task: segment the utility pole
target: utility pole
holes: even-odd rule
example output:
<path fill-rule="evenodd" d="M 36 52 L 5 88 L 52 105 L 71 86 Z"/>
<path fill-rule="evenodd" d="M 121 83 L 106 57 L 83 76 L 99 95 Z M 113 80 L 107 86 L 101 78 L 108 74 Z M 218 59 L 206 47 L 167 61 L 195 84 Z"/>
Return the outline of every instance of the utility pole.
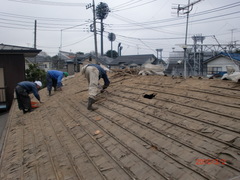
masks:
<path fill-rule="evenodd" d="M 95 5 L 95 1 L 93 0 L 92 2 L 92 6 L 91 4 L 88 4 L 86 7 L 86 9 L 92 8 L 90 7 L 93 7 L 93 23 L 94 29 L 93 30 L 94 34 L 94 38 L 95 50 L 95 56 L 98 57 L 97 43 L 97 39 L 96 26 L 96 14 Z"/>
<path fill-rule="evenodd" d="M 188 5 L 181 7 L 179 4 L 177 10 L 179 16 L 179 12 L 181 11 L 184 13 L 182 14 L 187 14 L 186 26 L 185 37 L 185 42 L 182 48 L 184 49 L 184 77 L 186 80 L 187 74 L 187 40 L 188 30 L 189 14 L 192 10 L 193 9 L 193 5 L 201 1 L 202 0 L 198 0 L 194 2 L 190 3 L 190 0 L 188 0 Z"/>
<path fill-rule="evenodd" d="M 94 28 L 94 39 L 95 49 L 95 53 L 96 57 L 98 57 L 97 44 L 97 40 L 96 25 L 96 18 L 95 5 L 95 1 L 93 0 L 93 14 Z"/>
<path fill-rule="evenodd" d="M 35 20 L 34 33 L 34 47 L 36 50 L 36 39 L 37 25 L 37 21 Z"/>
<path fill-rule="evenodd" d="M 37 21 L 35 19 L 34 32 L 34 47 L 36 50 L 36 43 L 37 29 Z M 36 63 L 36 55 L 35 57 L 35 65 Z"/>
<path fill-rule="evenodd" d="M 187 16 L 186 25 L 185 38 L 185 42 L 184 46 L 185 44 L 184 49 L 184 77 L 186 80 L 187 74 L 187 40 L 188 30 L 189 16 L 190 11 L 189 10 L 190 4 L 190 0 L 188 0 L 188 6 L 186 6 L 187 10 Z"/>
<path fill-rule="evenodd" d="M 230 45 L 231 51 L 232 53 L 232 49 L 234 48 L 234 42 L 233 38 L 234 30 L 238 30 L 235 28 L 233 29 L 231 29 L 231 40 Z"/>
<path fill-rule="evenodd" d="M 101 56 L 103 56 L 103 34 L 104 30 L 103 19 L 101 19 Z"/>

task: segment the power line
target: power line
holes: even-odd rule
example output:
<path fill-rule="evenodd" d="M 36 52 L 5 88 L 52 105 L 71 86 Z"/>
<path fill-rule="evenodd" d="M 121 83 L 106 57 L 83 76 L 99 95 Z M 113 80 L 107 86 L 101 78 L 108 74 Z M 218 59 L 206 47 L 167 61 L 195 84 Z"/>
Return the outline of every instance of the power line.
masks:
<path fill-rule="evenodd" d="M 70 44 L 62 46 L 62 47 L 66 47 L 74 45 L 84 41 L 87 39 L 91 38 L 93 35 L 91 33 L 91 35 L 84 38 L 80 40 Z"/>
<path fill-rule="evenodd" d="M 59 6 L 65 6 L 80 7 L 78 6 L 82 7 L 85 7 L 87 3 L 73 3 L 57 2 L 48 1 L 38 0 L 31 1 L 27 0 L 8 0 L 11 1 L 21 3 L 33 4 L 44 5 Z"/>
<path fill-rule="evenodd" d="M 167 22 L 179 21 L 179 19 L 175 18 L 166 19 L 154 21 L 147 22 L 143 22 L 139 23 L 120 16 L 117 16 L 122 20 L 124 20 L 132 24 L 128 25 L 126 24 L 124 25 L 116 25 L 119 28 L 117 29 L 112 29 L 115 30 L 121 30 L 120 28 L 121 26 L 124 27 L 124 30 L 134 30 L 147 29 L 154 30 L 165 33 L 172 34 L 174 34 L 163 30 L 164 29 L 159 30 L 159 28 L 163 27 L 183 25 L 184 23 L 185 22 L 175 23 L 176 24 L 171 23 L 167 25 L 165 24 L 161 26 L 159 26 L 156 24 Z M 69 19 L 51 18 L 33 17 L 29 16 L 25 16 L 7 13 L 4 13 L 0 12 L 1 15 L 9 17 L 21 18 L 28 19 L 30 18 L 34 20 L 37 19 L 40 25 L 43 24 L 50 26 L 54 26 L 55 27 L 59 25 L 59 24 L 42 23 L 40 20 L 55 21 L 53 22 L 59 21 L 63 22 L 64 21 L 73 21 L 73 22 L 77 21 L 79 22 L 81 20 L 77 19 Z M 239 6 L 240 2 L 238 3 L 234 3 L 224 6 L 219 7 L 214 9 L 197 13 L 189 17 L 196 17 L 200 15 L 204 15 L 204 13 L 202 12 L 209 13 L 225 10 L 234 7 Z M 219 18 L 220 17 L 219 15 L 217 16 L 205 18 L 198 20 L 191 21 L 191 23 L 195 23 L 197 22 L 204 21 L 215 18 Z M 64 27 L 73 26 L 73 23 L 71 26 L 70 24 L 64 25 L 62 22 L 60 29 L 63 29 Z M 232 15 L 237 13 L 239 12 L 235 12 L 233 13 L 221 15 L 222 16 L 226 16 Z M 18 20 L 11 20 L 7 19 L 10 21 L 17 21 L 18 23 L 24 21 Z M 155 26 L 153 27 L 145 27 L 145 25 L 150 25 L 152 24 Z M 137 26 L 141 26 L 141 28 L 132 28 L 134 25 Z M 127 26 L 132 27 L 128 29 L 126 29 L 126 28 Z M 25 22 L 28 24 L 33 23 L 31 22 Z M 114 26 L 116 26 L 115 25 L 111 25 Z"/>
<path fill-rule="evenodd" d="M 35 20 L 35 19 L 39 20 L 48 21 L 52 21 L 57 22 L 55 21 L 66 22 L 73 22 L 86 21 L 86 19 L 73 19 L 57 18 L 41 17 L 30 16 L 15 14 L 10 13 L 0 12 L 0 15 L 3 16 L 12 17 L 18 19 L 30 19 Z"/>
<path fill-rule="evenodd" d="M 112 8 L 115 9 L 127 6 L 132 4 L 133 3 L 137 3 L 139 0 L 132 0 L 128 1 L 122 4 L 118 5 Z M 143 0 L 140 0 L 141 1 Z"/>
<path fill-rule="evenodd" d="M 116 17 L 123 21 L 132 23 L 130 25 L 122 24 L 123 25 L 119 24 L 117 25 L 120 26 L 126 26 L 139 25 L 143 25 L 156 24 L 166 22 L 178 21 L 180 19 L 178 18 L 172 18 L 157 20 L 153 21 L 143 22 L 140 23 L 121 16 L 113 13 L 114 12 L 110 12 Z M 238 3 L 234 3 L 224 6 L 223 6 L 209 10 L 204 11 L 197 13 L 193 14 L 195 15 L 190 15 L 190 17 L 197 17 L 201 15 L 206 15 L 210 13 L 217 12 L 225 10 L 232 8 L 237 8 L 235 7 L 240 6 L 240 2 Z M 184 17 L 181 18 L 184 19 Z"/>
<path fill-rule="evenodd" d="M 133 31 L 137 30 L 141 30 L 145 29 L 152 30 L 169 34 L 175 34 L 177 33 L 172 33 L 168 30 L 159 29 L 159 28 L 163 28 L 176 26 L 183 25 L 186 23 L 184 22 L 177 22 L 179 23 L 163 24 L 153 24 L 155 25 L 151 27 L 149 26 L 139 24 L 135 24 L 135 25 L 135 26 L 139 26 L 138 28 L 133 26 L 134 24 L 133 25 L 123 25 L 125 26 L 117 25 L 110 25 L 112 31 L 127 31 L 131 30 Z M 212 22 L 221 21 L 229 19 L 237 19 L 240 17 L 234 17 L 224 18 L 224 19 L 221 17 L 225 17 L 237 14 L 239 14 L 240 12 L 234 12 L 226 14 L 225 14 L 213 16 L 211 17 L 194 20 L 190 20 L 189 22 L 193 25 L 194 24 L 200 24 L 205 22 L 203 21 L 211 20 L 211 19 L 214 21 L 209 21 L 207 22 Z M 219 19 L 220 20 L 216 20 L 217 19 Z M 218 18 L 222 18 L 220 19 Z"/>
<path fill-rule="evenodd" d="M 145 49 L 146 46 L 143 45 L 143 43 L 138 44 L 140 40 L 144 42 L 149 41 L 158 41 L 173 40 L 184 39 L 181 37 L 181 33 L 175 32 L 169 32 L 172 30 L 167 30 L 163 28 L 170 27 L 178 27 L 184 25 L 184 17 L 176 18 L 160 19 L 160 20 L 144 22 L 137 22 L 117 15 L 115 10 L 125 10 L 123 4 L 111 12 L 114 18 L 120 19 L 129 24 L 110 24 L 110 26 L 106 26 L 105 28 L 108 32 L 111 27 L 115 31 L 145 30 L 152 30 L 166 34 L 170 34 L 175 35 L 179 34 L 179 36 L 171 37 L 163 37 L 149 38 L 133 38 L 133 37 L 117 35 L 119 39 L 123 40 L 127 44 L 130 46 L 135 47 L 137 43 L 141 49 Z M 39 23 L 38 24 L 38 31 L 59 31 L 59 29 L 63 29 L 72 26 L 78 26 L 75 22 L 83 21 L 87 23 L 73 30 L 69 31 L 69 33 L 82 31 L 85 32 L 87 31 L 84 25 L 89 25 L 90 23 L 83 19 L 68 19 L 60 18 L 40 17 L 26 16 L 1 12 L 0 13 L 0 19 L 1 23 L 0 27 L 6 28 L 28 30 L 33 30 L 33 22 L 27 21 L 37 19 Z M 240 2 L 238 2 L 212 9 L 196 13 L 190 16 L 196 18 L 195 20 L 191 20 L 190 23 L 195 24 L 199 24 L 209 22 L 213 22 L 209 20 L 219 21 L 229 19 L 236 19 L 240 17 L 232 17 L 239 14 L 238 10 L 230 13 L 225 13 L 219 16 L 213 14 L 231 9 L 236 8 L 240 6 Z M 129 8 L 145 3 L 149 3 L 152 1 L 139 1 L 132 0 L 127 2 L 130 4 Z M 82 42 L 80 41 L 65 46 L 69 46 Z M 210 17 L 203 17 L 207 15 Z M 23 0 L 17 0 L 19 1 L 23 1 Z M 147 42 L 148 46 L 150 44 Z M 18 1 L 16 0 L 12 0 L 13 1 Z M 223 18 L 228 17 L 230 18 Z"/>
<path fill-rule="evenodd" d="M 116 10 L 110 10 L 112 11 L 116 11 L 114 12 L 118 11 L 121 11 L 134 8 L 148 4 L 152 3 L 153 2 L 157 0 L 151 0 L 151 1 L 140 4 L 134 6 L 128 7 L 122 9 Z M 142 0 L 138 1 L 139 2 Z"/>
<path fill-rule="evenodd" d="M 67 24 L 61 24 L 49 23 L 39 22 L 38 25 L 40 27 L 52 29 L 52 28 L 57 29 L 55 28 L 62 29 L 72 27 L 77 27 L 91 24 L 87 22 L 79 25 Z M 28 21 L 14 20 L 10 19 L 0 18 L 1 24 L 9 24 L 13 25 L 26 26 L 31 27 L 33 23 L 32 19 L 31 21 Z"/>

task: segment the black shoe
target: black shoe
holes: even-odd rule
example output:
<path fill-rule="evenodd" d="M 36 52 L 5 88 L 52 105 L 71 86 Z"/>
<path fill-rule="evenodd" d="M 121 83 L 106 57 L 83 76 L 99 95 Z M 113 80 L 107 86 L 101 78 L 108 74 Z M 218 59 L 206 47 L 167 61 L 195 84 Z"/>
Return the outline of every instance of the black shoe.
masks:
<path fill-rule="evenodd" d="M 92 107 L 92 104 L 96 102 L 93 98 L 88 98 L 88 104 L 87 108 L 88 110 L 92 110 L 93 111 L 99 109 L 97 108 Z"/>
<path fill-rule="evenodd" d="M 23 114 L 26 114 L 28 111 L 29 113 L 32 112 L 32 109 L 24 109 L 23 112 Z"/>

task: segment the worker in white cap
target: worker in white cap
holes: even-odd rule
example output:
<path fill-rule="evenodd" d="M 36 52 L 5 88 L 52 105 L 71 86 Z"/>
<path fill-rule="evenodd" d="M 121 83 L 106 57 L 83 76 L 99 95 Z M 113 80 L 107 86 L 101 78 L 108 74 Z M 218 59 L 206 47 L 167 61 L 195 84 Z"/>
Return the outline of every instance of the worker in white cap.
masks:
<path fill-rule="evenodd" d="M 32 110 L 31 106 L 31 102 L 29 94 L 33 93 L 33 94 L 36 98 L 41 103 L 40 97 L 38 91 L 42 85 L 41 81 L 29 82 L 31 81 L 23 81 L 18 83 L 15 89 L 19 109 L 23 111 L 24 114 L 28 112 L 31 112 Z"/>

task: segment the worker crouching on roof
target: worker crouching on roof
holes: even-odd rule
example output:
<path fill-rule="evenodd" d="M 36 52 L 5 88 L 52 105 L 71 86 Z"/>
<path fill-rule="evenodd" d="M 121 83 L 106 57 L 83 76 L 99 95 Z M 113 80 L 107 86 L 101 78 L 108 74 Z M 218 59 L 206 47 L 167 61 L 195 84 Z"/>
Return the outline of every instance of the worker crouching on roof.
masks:
<path fill-rule="evenodd" d="M 92 107 L 93 103 L 97 102 L 96 101 L 96 96 L 105 89 L 109 86 L 110 82 L 107 75 L 106 70 L 105 72 L 104 68 L 97 64 L 86 64 L 82 69 L 82 74 L 84 74 L 86 79 L 88 80 L 89 88 L 88 87 L 89 95 L 87 109 L 90 110 L 96 110 L 97 108 Z M 102 86 L 99 85 L 99 81 L 102 77 L 104 81 L 104 85 Z"/>
<path fill-rule="evenodd" d="M 18 83 L 15 89 L 18 105 L 20 110 L 22 110 L 24 114 L 32 111 L 31 105 L 31 101 L 29 95 L 29 94 L 33 93 L 36 98 L 41 103 L 40 97 L 38 93 L 38 89 L 42 86 L 42 83 L 39 81 L 32 82 L 28 81 L 23 81 Z"/>
<path fill-rule="evenodd" d="M 68 75 L 68 74 L 69 73 L 60 71 L 54 70 L 51 70 L 47 71 L 47 77 L 46 75 L 47 80 L 46 78 L 47 82 L 47 89 L 49 93 L 49 97 L 51 95 L 52 87 L 54 87 L 54 91 L 61 90 L 63 89 L 61 89 L 62 85 L 62 79 L 65 75 L 66 78 Z"/>

